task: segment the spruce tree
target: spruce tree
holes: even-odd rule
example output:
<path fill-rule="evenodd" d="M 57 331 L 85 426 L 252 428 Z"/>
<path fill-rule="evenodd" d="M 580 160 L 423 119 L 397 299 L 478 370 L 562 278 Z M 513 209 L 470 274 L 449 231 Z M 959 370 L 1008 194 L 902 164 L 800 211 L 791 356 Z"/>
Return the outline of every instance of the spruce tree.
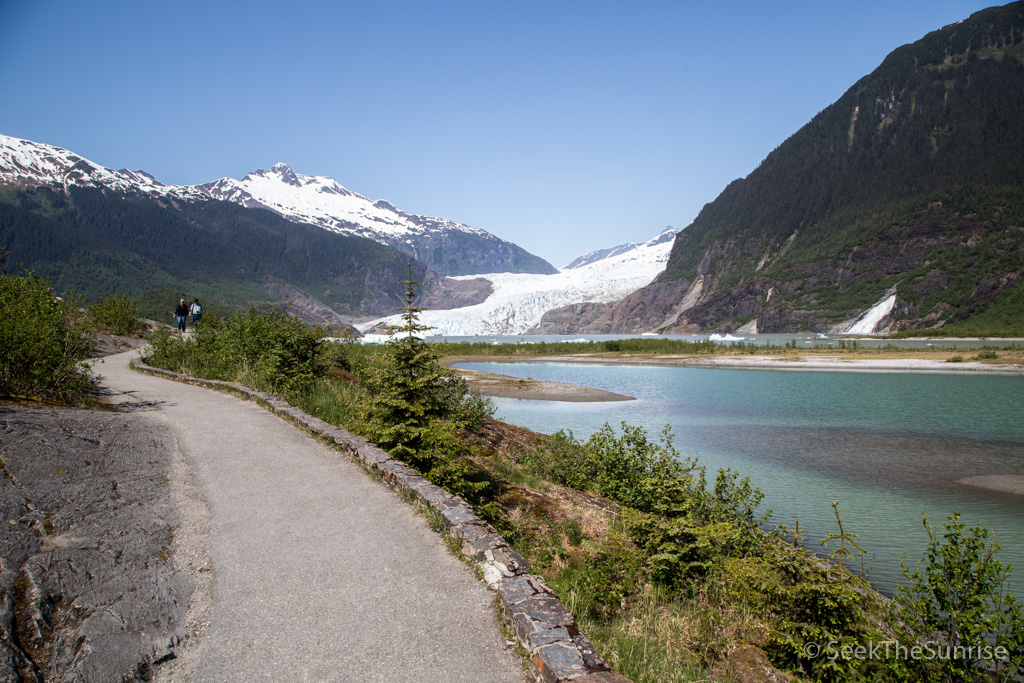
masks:
<path fill-rule="evenodd" d="M 374 368 L 371 379 L 372 397 L 368 413 L 374 425 L 374 436 L 379 445 L 398 457 L 408 460 L 416 458 L 422 444 L 423 432 L 433 418 L 443 417 L 444 405 L 439 401 L 448 373 L 440 363 L 436 354 L 418 334 L 431 328 L 420 323 L 418 316 L 423 308 L 413 306 L 415 289 L 420 283 L 412 279 L 412 268 L 410 262 L 408 280 L 399 282 L 405 286 L 406 307 L 395 309 L 402 312 L 403 324 L 389 329 L 395 336 L 388 341 L 380 363 Z"/>

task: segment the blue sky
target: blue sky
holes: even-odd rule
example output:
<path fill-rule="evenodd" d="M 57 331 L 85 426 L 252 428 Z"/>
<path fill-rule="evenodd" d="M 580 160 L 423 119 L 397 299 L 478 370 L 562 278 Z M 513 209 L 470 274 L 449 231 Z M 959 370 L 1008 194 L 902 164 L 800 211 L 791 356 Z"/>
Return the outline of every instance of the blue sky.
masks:
<path fill-rule="evenodd" d="M 652 237 L 668 224 L 683 228 L 731 181 L 750 172 L 768 153 L 880 63 L 891 50 L 992 4 L 966 0 L 750 1 L 478 1 L 194 2 L 0 0 L 0 133 L 68 148 L 106 167 L 143 169 L 166 183 L 197 184 L 285 162 L 301 173 L 332 176 L 349 189 L 374 199 L 386 198 L 403 210 L 449 218 L 483 228 L 561 266 L 582 252 Z"/>

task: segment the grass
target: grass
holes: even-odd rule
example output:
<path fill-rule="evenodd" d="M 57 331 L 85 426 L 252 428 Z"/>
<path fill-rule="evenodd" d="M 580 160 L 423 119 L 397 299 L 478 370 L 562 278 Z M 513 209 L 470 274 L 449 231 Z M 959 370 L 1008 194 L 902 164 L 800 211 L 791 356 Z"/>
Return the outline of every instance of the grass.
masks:
<path fill-rule="evenodd" d="M 529 472 L 507 456 L 495 455 L 488 459 L 488 472 L 497 478 L 510 484 L 534 490 L 543 493 L 550 489 L 550 484 L 542 478 Z"/>
<path fill-rule="evenodd" d="M 681 683 L 731 678 L 731 667 L 720 659 L 721 652 L 727 650 L 731 643 L 746 642 L 759 636 L 750 615 L 723 602 L 712 590 L 704 589 L 691 600 L 681 601 L 663 588 L 650 587 L 645 589 L 634 603 L 622 611 L 609 623 L 587 618 L 581 624 L 581 629 L 602 645 L 600 649 L 613 668 L 638 683 Z M 575 604 L 582 596 L 571 587 L 565 594 L 572 611 L 581 611 Z M 703 662 L 718 662 L 710 671 Z"/>

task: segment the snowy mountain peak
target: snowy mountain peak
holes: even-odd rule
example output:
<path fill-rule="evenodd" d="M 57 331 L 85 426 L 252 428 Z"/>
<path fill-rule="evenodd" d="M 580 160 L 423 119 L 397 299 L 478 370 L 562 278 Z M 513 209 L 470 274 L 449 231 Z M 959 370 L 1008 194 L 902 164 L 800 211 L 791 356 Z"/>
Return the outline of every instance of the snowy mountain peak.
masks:
<path fill-rule="evenodd" d="M 247 174 L 240 180 L 225 178 L 196 187 L 211 197 L 271 210 L 293 221 L 314 224 L 331 231 L 368 238 L 409 254 L 445 275 L 500 271 L 555 272 L 554 268 L 542 260 L 482 230 L 447 219 L 405 213 L 386 200 L 372 200 L 345 188 L 332 178 L 324 176 L 309 176 L 294 172 L 287 164 L 277 163 L 269 171 L 259 170 Z"/>
<path fill-rule="evenodd" d="M 667 261 L 668 253 L 671 249 L 671 243 L 680 230 L 668 225 L 659 235 L 641 244 L 631 242 L 613 247 L 589 252 L 578 257 L 561 270 L 567 270 L 579 268 L 599 262 L 625 256 L 633 252 L 638 252 L 632 255 L 639 260 L 652 259 L 663 264 Z M 667 249 L 657 249 L 657 247 L 668 244 Z M 664 260 L 661 260 L 662 256 L 661 251 L 664 251 Z"/>
<path fill-rule="evenodd" d="M 296 187 L 300 187 L 304 184 L 293 170 L 286 164 L 280 162 L 271 167 L 270 172 L 280 178 L 281 182 Z M 308 182 L 316 179 L 305 177 Z"/>
<path fill-rule="evenodd" d="M 659 235 L 649 240 L 646 244 L 652 245 L 669 241 L 673 241 L 680 231 L 680 229 L 673 227 L 675 226 L 667 225 Z"/>
<path fill-rule="evenodd" d="M 56 186 L 66 190 L 73 186 L 98 188 L 126 194 L 143 194 L 153 196 L 163 196 L 174 194 L 183 197 L 196 197 L 201 195 L 189 188 L 164 185 L 148 173 L 124 169 L 116 171 L 93 162 L 62 148 L 6 136 L 0 134 L 0 185 L 24 188 L 40 186 Z"/>
<path fill-rule="evenodd" d="M 314 224 L 335 232 L 358 235 L 386 243 L 397 237 L 404 237 L 416 231 L 403 215 L 388 204 L 383 206 L 345 188 L 332 178 L 297 174 L 287 164 L 277 163 L 269 171 L 259 170 L 248 173 L 240 180 L 225 178 L 197 187 L 212 197 L 240 203 L 257 204 L 274 211 L 294 221 Z"/>

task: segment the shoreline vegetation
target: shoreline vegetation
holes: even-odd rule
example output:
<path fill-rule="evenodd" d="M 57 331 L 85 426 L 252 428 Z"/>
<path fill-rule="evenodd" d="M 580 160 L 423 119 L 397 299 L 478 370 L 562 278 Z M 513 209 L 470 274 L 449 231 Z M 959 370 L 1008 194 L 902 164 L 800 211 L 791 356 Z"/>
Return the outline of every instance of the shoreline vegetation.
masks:
<path fill-rule="evenodd" d="M 1013 680 L 1024 672 L 1024 616 L 1015 596 L 1003 592 L 1009 570 L 994 557 L 998 547 L 981 527 L 968 528 L 953 514 L 940 529 L 924 522 L 931 546 L 919 563 L 910 557 L 903 585 L 891 600 L 874 591 L 866 580 L 851 571 L 861 553 L 856 532 L 843 525 L 840 501 L 833 505 L 837 526 L 820 547 L 805 542 L 800 522 L 757 516 L 763 494 L 741 474 L 727 469 L 710 474 L 696 458 L 682 458 L 670 432 L 650 436 L 639 427 L 607 425 L 583 442 L 569 434 L 541 435 L 493 420 L 493 406 L 439 360 L 440 356 L 484 358 L 510 354 L 515 360 L 601 351 L 604 358 L 641 353 L 653 356 L 805 356 L 808 350 L 655 340 L 530 345 L 529 354 L 515 347 L 428 344 L 419 339 L 410 277 L 401 336 L 381 347 L 324 341 L 324 333 L 282 313 L 239 312 L 227 319 L 211 314 L 186 337 L 164 328 L 152 335 L 144 359 L 151 365 L 206 378 L 234 381 L 277 395 L 303 411 L 369 439 L 472 506 L 544 577 L 612 668 L 638 683 L 710 680 Z M 987 642 L 999 647 L 956 660 L 845 656 L 876 643 L 895 643 L 895 652 L 915 651 L 923 643 L 967 653 Z M 951 351 L 943 362 L 1020 362 L 1021 346 Z M 75 328 L 74 315 L 55 317 L 52 325 Z M 853 348 L 854 355 L 878 356 L 876 351 Z M 49 306 L 54 297 L 44 294 L 34 299 Z"/>

